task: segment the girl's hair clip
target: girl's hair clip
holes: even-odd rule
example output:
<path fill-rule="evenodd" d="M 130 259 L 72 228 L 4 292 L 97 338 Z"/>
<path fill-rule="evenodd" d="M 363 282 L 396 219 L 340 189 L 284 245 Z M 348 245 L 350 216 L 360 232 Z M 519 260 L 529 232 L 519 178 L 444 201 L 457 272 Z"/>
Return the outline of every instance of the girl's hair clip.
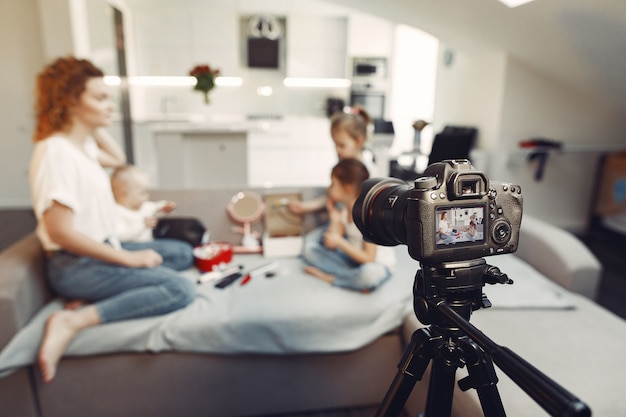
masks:
<path fill-rule="evenodd" d="M 356 116 L 358 116 L 361 114 L 361 110 L 359 107 L 355 107 L 345 106 L 343 109 L 344 113 L 349 114 Z"/>

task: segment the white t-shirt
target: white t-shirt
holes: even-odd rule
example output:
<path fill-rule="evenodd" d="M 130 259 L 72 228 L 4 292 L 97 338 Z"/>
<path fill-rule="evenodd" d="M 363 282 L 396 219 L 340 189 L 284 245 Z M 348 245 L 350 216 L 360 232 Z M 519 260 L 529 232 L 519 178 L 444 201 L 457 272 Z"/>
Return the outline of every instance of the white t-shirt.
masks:
<path fill-rule="evenodd" d="M 145 201 L 138 210 L 132 210 L 119 204 L 115 205 L 116 216 L 115 221 L 116 231 L 117 235 L 122 242 L 145 242 L 153 240 L 153 229 L 145 225 L 145 218 L 155 216 L 159 210 L 165 206 L 167 201 L 163 200 L 158 202 L 150 201 Z"/>
<path fill-rule="evenodd" d="M 57 250 L 61 247 L 51 240 L 42 220 L 43 214 L 55 201 L 70 208 L 73 212 L 74 227 L 80 232 L 99 242 L 109 241 L 114 247 L 119 247 L 119 241 L 116 236 L 114 225 L 114 201 L 109 176 L 97 160 L 97 147 L 93 139 L 89 139 L 81 150 L 62 136 L 53 136 L 35 143 L 30 163 L 29 176 L 34 211 L 38 222 L 36 232 L 45 250 Z"/>
<path fill-rule="evenodd" d="M 440 229 L 442 234 L 448 234 L 451 232 L 452 228 L 450 222 L 447 220 L 443 220 L 443 219 L 439 221 L 439 229 Z"/>
<path fill-rule="evenodd" d="M 364 242 L 363 235 L 354 222 L 348 222 L 348 214 L 345 208 L 342 212 L 342 220 L 344 227 L 347 240 L 353 245 L 357 247 L 363 247 Z M 375 262 L 386 266 L 390 268 L 394 266 L 396 261 L 394 252 L 392 247 L 376 245 L 376 257 Z"/>

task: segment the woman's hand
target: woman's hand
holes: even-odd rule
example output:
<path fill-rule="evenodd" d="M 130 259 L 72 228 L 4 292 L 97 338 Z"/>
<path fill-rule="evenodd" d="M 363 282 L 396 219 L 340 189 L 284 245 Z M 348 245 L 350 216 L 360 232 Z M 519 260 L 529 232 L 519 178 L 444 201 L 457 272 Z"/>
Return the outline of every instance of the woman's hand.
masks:
<path fill-rule="evenodd" d="M 49 209 L 44 212 L 43 216 L 43 220 L 51 240 L 67 251 L 80 256 L 88 256 L 109 263 L 135 268 L 155 267 L 162 264 L 163 260 L 160 254 L 151 249 L 135 251 L 120 250 L 116 249 L 109 245 L 102 242 L 98 242 L 76 230 L 73 224 L 73 212 L 70 208 L 55 201 Z"/>
<path fill-rule="evenodd" d="M 95 131 L 92 136 L 95 141 L 98 148 L 99 149 L 98 160 L 103 167 L 112 168 L 120 166 L 126 163 L 126 156 L 122 148 L 112 136 L 104 129 L 100 128 Z"/>
<path fill-rule="evenodd" d="M 158 266 L 162 264 L 163 260 L 162 256 L 154 250 L 150 249 L 145 250 L 131 251 L 124 251 L 124 258 L 125 260 L 124 265 L 133 268 L 150 268 Z"/>

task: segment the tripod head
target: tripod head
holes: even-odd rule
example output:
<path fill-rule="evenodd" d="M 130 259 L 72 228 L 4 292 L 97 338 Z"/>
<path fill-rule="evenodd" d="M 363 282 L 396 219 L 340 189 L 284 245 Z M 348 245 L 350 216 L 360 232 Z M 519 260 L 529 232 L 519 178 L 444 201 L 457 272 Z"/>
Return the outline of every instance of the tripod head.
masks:
<path fill-rule="evenodd" d="M 422 269 L 417 272 L 413 291 L 414 295 L 414 310 L 418 319 L 425 325 L 437 323 L 436 305 L 442 302 L 448 303 L 460 314 L 468 320 L 472 312 L 481 308 L 491 307 L 491 303 L 483 293 L 482 289 L 486 283 L 491 284 L 514 284 L 509 278 L 496 267 L 488 265 L 484 259 L 479 258 L 472 260 L 442 263 L 435 265 L 422 265 Z"/>

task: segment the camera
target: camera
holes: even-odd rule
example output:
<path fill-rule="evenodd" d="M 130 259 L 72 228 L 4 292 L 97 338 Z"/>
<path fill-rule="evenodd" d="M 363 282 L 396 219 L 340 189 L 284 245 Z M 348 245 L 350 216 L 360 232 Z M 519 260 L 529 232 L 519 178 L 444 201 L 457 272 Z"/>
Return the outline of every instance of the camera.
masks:
<path fill-rule="evenodd" d="M 412 185 L 395 178 L 373 178 L 365 181 L 361 187 L 361 192 L 353 208 L 354 221 L 366 240 L 379 245 L 388 246 L 406 244 L 411 257 L 425 264 L 435 265 L 440 263 L 469 260 L 485 256 L 516 252 L 522 215 L 522 192 L 518 185 L 489 181 L 485 174 L 475 169 L 467 159 L 447 160 L 430 165 L 421 177 L 415 179 Z"/>

